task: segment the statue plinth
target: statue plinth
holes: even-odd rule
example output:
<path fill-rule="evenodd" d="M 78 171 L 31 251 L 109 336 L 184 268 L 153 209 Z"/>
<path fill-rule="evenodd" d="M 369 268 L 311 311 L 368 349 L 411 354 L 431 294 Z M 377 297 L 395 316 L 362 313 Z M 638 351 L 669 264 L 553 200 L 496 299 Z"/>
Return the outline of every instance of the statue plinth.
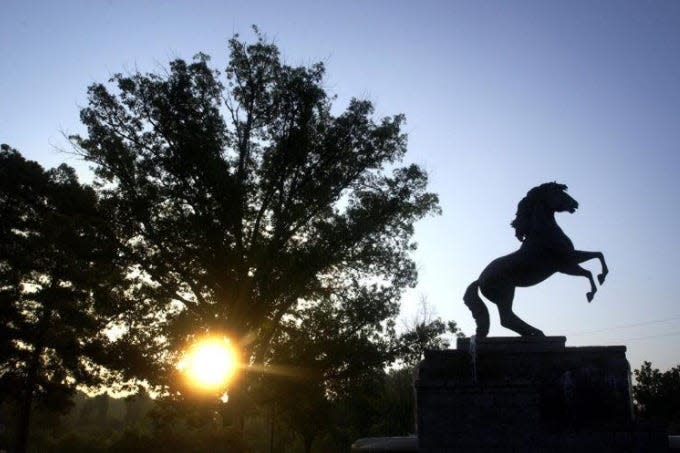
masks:
<path fill-rule="evenodd" d="M 664 431 L 638 426 L 633 419 L 630 386 L 630 367 L 625 356 L 626 346 L 588 347 L 565 347 L 566 337 L 517 337 L 475 338 L 459 338 L 456 350 L 427 351 L 419 368 L 416 384 L 419 452 L 463 451 L 468 452 L 496 451 L 551 452 L 583 451 L 596 452 L 640 451 L 663 451 L 668 441 Z"/>

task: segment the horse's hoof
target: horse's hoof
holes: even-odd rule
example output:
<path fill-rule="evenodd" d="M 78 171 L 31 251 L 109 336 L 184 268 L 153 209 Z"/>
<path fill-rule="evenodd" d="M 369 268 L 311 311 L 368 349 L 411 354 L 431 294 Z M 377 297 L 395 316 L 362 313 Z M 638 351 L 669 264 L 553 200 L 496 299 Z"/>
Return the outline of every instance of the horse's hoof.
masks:
<path fill-rule="evenodd" d="M 588 292 L 586 295 L 587 299 L 589 303 L 593 300 L 594 294 L 593 292 Z"/>
<path fill-rule="evenodd" d="M 599 274 L 597 278 L 601 286 L 604 283 L 605 279 L 606 276 L 603 274 Z"/>
<path fill-rule="evenodd" d="M 535 328 L 531 328 L 533 329 L 519 335 L 526 337 L 545 337 L 545 334 L 540 330 Z"/>

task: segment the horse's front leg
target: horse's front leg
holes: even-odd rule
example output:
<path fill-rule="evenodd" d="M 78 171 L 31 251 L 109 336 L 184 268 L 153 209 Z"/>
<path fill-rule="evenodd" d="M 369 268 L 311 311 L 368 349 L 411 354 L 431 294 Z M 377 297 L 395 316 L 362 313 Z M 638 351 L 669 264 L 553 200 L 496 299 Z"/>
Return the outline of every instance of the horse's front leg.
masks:
<path fill-rule="evenodd" d="M 588 302 L 591 302 L 597 289 L 592 276 L 592 273 L 586 269 L 582 268 L 578 263 L 575 262 L 570 264 L 564 265 L 563 267 L 559 268 L 559 272 L 569 275 L 580 276 L 588 278 L 591 286 L 591 291 L 586 294 Z"/>
<path fill-rule="evenodd" d="M 581 251 L 575 250 L 572 255 L 578 263 L 581 263 L 588 260 L 596 258 L 600 261 L 602 270 L 598 277 L 599 284 L 603 284 L 608 273 L 608 269 L 603 255 L 601 252 L 597 252 Z"/>

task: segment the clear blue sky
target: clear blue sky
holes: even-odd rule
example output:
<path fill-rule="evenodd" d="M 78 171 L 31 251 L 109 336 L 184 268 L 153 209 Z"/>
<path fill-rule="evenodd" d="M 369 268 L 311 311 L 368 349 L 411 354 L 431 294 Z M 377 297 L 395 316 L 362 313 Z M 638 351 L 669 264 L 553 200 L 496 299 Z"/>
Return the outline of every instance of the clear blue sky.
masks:
<path fill-rule="evenodd" d="M 327 63 L 327 87 L 342 108 L 352 95 L 373 99 L 380 114 L 406 113 L 410 140 L 408 158 L 430 170 L 432 190 L 440 194 L 444 215 L 421 222 L 417 230 L 420 285 L 406 296 L 403 309 L 406 318 L 414 313 L 420 294 L 425 295 L 441 317 L 458 321 L 468 335 L 474 331 L 474 322 L 460 299 L 466 287 L 490 260 L 518 248 L 510 226 L 519 199 L 533 186 L 553 179 L 567 184 L 582 207 L 573 215 L 561 214 L 557 220 L 579 249 L 604 251 L 612 273 L 591 305 L 586 302 L 587 280 L 557 275 L 538 287 L 517 290 L 515 312 L 550 335 L 567 335 L 569 345 L 627 344 L 630 363 L 636 369 L 645 358 L 663 369 L 680 363 L 679 243 L 680 223 L 680 1 L 512 1 L 346 1 L 274 2 L 184 1 L 4 1 L 0 7 L 0 139 L 48 167 L 66 161 L 87 172 L 75 159 L 53 150 L 65 144 L 60 131 L 81 132 L 78 115 L 88 84 L 107 80 L 114 71 L 161 70 L 173 57 L 189 58 L 200 50 L 212 55 L 214 64 L 223 69 L 227 60 L 226 40 L 235 32 L 252 39 L 249 26 L 254 23 L 277 42 L 289 64 Z M 492 306 L 492 335 L 511 334 L 498 325 L 496 309 Z M 597 261 L 588 266 L 599 273 Z"/>

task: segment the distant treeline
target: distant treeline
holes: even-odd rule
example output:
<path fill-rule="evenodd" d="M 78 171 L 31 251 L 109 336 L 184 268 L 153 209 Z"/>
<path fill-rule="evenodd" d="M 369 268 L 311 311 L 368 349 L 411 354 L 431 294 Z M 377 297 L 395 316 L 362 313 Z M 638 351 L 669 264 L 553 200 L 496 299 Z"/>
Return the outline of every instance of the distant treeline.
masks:
<path fill-rule="evenodd" d="M 178 408 L 144 394 L 123 398 L 114 398 L 104 394 L 92 396 L 79 392 L 74 395 L 72 408 L 62 414 L 44 409 L 37 409 L 32 420 L 30 452 L 88 452 L 191 451 L 230 452 L 248 451 L 261 452 L 298 452 L 304 450 L 303 439 L 297 432 L 293 421 L 274 405 L 261 405 L 235 423 L 228 421 L 220 411 L 220 407 L 193 407 L 192 416 L 186 417 L 186 407 Z M 328 410 L 322 421 L 324 425 L 314 443 L 314 451 L 324 452 L 347 451 L 352 442 L 359 437 L 412 434 L 414 430 L 414 402 L 412 386 L 412 370 L 405 368 L 387 373 L 359 394 L 348 395 Z M 0 407 L 0 449 L 7 449 L 14 444 L 13 421 L 16 411 L 12 404 L 5 402 Z"/>

